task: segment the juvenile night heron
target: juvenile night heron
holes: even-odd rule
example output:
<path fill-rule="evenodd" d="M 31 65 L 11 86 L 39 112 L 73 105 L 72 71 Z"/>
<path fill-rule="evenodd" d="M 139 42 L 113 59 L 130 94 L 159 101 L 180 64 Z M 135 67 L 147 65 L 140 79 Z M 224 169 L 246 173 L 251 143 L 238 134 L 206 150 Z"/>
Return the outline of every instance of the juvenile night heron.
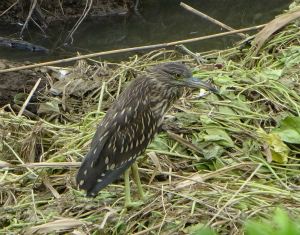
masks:
<path fill-rule="evenodd" d="M 164 115 L 172 105 L 176 101 L 183 95 L 184 87 L 195 88 L 203 87 L 212 91 L 216 91 L 216 89 L 210 85 L 193 77 L 189 69 L 184 65 L 180 63 L 169 62 L 151 68 L 148 73 L 144 73 L 136 78 L 120 95 L 108 110 L 93 138 L 89 152 L 87 153 L 77 174 L 77 183 L 79 188 L 86 191 L 88 197 L 94 197 L 101 190 L 116 179 L 132 165 L 137 169 L 135 161 L 137 157 L 143 154 L 149 144 L 160 130 Z M 129 177 L 125 175 L 126 203 L 129 203 L 130 197 L 128 194 Z M 141 188 L 138 188 L 141 198 Z"/>

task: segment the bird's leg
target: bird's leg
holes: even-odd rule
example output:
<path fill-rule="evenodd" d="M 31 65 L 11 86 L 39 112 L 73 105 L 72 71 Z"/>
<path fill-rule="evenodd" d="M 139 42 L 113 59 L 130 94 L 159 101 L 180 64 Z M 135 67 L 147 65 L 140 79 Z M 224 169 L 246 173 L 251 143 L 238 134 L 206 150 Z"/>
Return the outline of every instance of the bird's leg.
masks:
<path fill-rule="evenodd" d="M 132 177 L 136 185 L 137 185 L 138 195 L 141 201 L 144 202 L 145 200 L 145 198 L 141 184 L 141 183 L 138 172 L 138 166 L 136 162 L 134 162 L 132 166 L 127 170 L 125 172 L 125 176 L 124 174 L 125 180 L 125 207 L 129 207 L 141 205 L 143 203 L 139 202 L 133 202 L 131 201 L 130 190 L 130 178 L 129 180 L 130 168 L 132 171 Z"/>
<path fill-rule="evenodd" d="M 132 176 L 135 183 L 137 187 L 138 193 L 138 197 L 139 195 L 140 200 L 145 201 L 145 198 L 141 183 L 138 171 L 138 166 L 136 162 L 135 161 L 131 167 L 132 171 Z"/>
<path fill-rule="evenodd" d="M 125 182 L 125 207 L 130 207 L 132 204 L 130 196 L 130 182 L 129 178 L 130 168 L 126 170 L 124 175 L 125 179 L 124 178 Z"/>

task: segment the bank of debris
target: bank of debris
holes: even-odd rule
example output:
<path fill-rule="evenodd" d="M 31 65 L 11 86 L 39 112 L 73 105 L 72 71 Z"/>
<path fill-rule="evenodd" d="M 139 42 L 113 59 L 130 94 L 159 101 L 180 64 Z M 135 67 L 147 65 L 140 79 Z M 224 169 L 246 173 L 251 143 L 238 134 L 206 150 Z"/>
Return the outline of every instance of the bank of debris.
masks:
<path fill-rule="evenodd" d="M 50 67 L 34 68 L 35 73 L 43 73 L 48 85 L 35 91 L 35 102 L 29 102 L 29 106 L 36 107 L 19 117 L 13 105 L 5 105 L 0 110 L 0 151 L 1 165 L 0 178 L 1 204 L 0 233 L 22 234 L 75 232 L 85 234 L 130 234 L 146 232 L 157 234 L 192 234 L 207 225 L 221 234 L 243 234 L 244 222 L 250 219 L 270 220 L 274 209 L 279 206 L 283 207 L 292 219 L 299 220 L 299 188 L 300 100 L 299 88 L 300 64 L 300 27 L 298 18 L 286 22 L 279 30 L 269 24 L 265 27 L 271 31 L 268 37 L 257 36 L 227 50 L 202 53 L 201 58 L 208 62 L 203 63 L 191 56 L 165 49 L 153 51 L 141 57 L 134 56 L 118 64 L 93 60 L 80 60 L 72 67 Z M 166 116 L 162 132 L 157 137 L 138 161 L 142 182 L 148 194 L 146 203 L 124 210 L 124 183 L 122 179 L 107 187 L 94 199 L 89 199 L 81 192 L 76 189 L 75 179 L 76 169 L 87 152 L 98 123 L 103 117 L 107 109 L 128 83 L 149 66 L 169 61 L 182 61 L 192 69 L 194 76 L 202 78 L 219 89 L 219 94 L 195 91 L 187 91 Z M 138 201 L 135 184 L 131 184 L 133 200 Z M 299 14 L 296 6 L 284 15 Z M 16 104 L 22 107 L 22 99 L 17 99 Z"/>

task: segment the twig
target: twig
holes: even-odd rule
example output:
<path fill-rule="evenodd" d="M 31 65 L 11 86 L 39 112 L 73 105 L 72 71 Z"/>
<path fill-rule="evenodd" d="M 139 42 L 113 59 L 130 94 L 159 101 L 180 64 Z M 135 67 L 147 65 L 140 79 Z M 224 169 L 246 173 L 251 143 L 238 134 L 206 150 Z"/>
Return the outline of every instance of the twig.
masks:
<path fill-rule="evenodd" d="M 138 11 L 139 0 L 136 0 L 135 6 L 134 9 L 136 11 Z"/>
<path fill-rule="evenodd" d="M 99 99 L 97 111 L 99 114 L 101 112 L 101 108 L 103 99 L 103 97 L 106 85 L 106 82 L 104 82 L 103 81 L 102 86 Z"/>
<path fill-rule="evenodd" d="M 90 0 L 90 2 L 87 10 L 87 7 L 89 0 L 87 0 L 86 3 L 86 5 L 83 13 L 73 27 L 71 31 L 65 40 L 65 44 L 69 39 L 72 39 L 71 45 L 73 41 L 73 35 L 79 26 L 85 18 L 89 11 L 90 11 L 93 1 L 94 0 Z"/>
<path fill-rule="evenodd" d="M 41 26 L 33 19 L 32 18 L 33 23 L 41 30 L 45 37 L 48 35 L 46 33 Z"/>
<path fill-rule="evenodd" d="M 158 229 L 167 222 L 164 221 L 160 223 L 159 224 L 149 228 L 133 234 L 134 235 L 140 235 L 147 234 L 154 230 Z"/>
<path fill-rule="evenodd" d="M 24 110 L 23 113 L 26 117 L 27 116 L 29 119 L 39 121 L 41 118 L 35 114 L 34 114 L 31 112 L 27 110 Z M 12 107 L 13 110 L 19 113 L 20 112 L 21 108 L 19 105 L 15 104 L 13 104 Z"/>
<path fill-rule="evenodd" d="M 8 8 L 1 13 L 3 14 L 0 14 L 0 18 L 2 16 L 7 12 L 19 2 L 19 0 L 18 0 L 14 3 Z"/>
<path fill-rule="evenodd" d="M 197 10 L 182 2 L 181 1 L 180 6 L 181 6 L 187 10 L 197 15 L 202 17 L 203 18 L 208 20 L 230 31 L 236 30 L 230 27 L 231 26 L 226 25 L 223 23 L 203 13 Z M 237 35 L 238 35 L 244 39 L 248 37 L 247 36 L 241 33 L 237 33 Z"/>
<path fill-rule="evenodd" d="M 109 218 L 112 217 L 112 216 L 117 214 L 115 210 L 111 208 L 108 207 L 107 210 L 108 208 L 108 212 L 106 213 L 104 218 L 101 224 L 98 228 L 101 230 L 105 228 L 106 223 L 107 223 Z"/>
<path fill-rule="evenodd" d="M 62 108 L 65 112 L 66 110 L 66 89 L 68 85 L 72 83 L 70 80 L 63 88 L 62 101 Z"/>
<path fill-rule="evenodd" d="M 199 148 L 187 140 L 176 134 L 169 131 L 166 131 L 167 135 L 174 139 L 183 145 L 187 147 L 192 149 L 201 154 L 203 154 L 203 153 L 202 149 Z"/>
<path fill-rule="evenodd" d="M 56 199 L 62 198 L 61 197 L 60 195 L 55 188 L 53 186 L 48 176 L 47 176 L 45 177 L 44 177 L 42 181 L 43 181 L 44 185 L 48 188 Z"/>
<path fill-rule="evenodd" d="M 79 167 L 81 164 L 81 162 L 67 162 L 53 163 L 49 163 L 43 162 L 45 163 L 31 163 L 15 165 L 15 167 L 19 167 L 34 168 L 51 167 Z"/>
<path fill-rule="evenodd" d="M 18 117 L 20 117 L 23 113 L 32 96 L 35 91 L 37 88 L 41 80 L 41 78 L 39 78 L 35 85 L 32 89 L 30 93 L 24 103 L 19 113 L 18 112 Z"/>
<path fill-rule="evenodd" d="M 33 3 L 28 15 L 24 24 L 21 30 L 19 37 L 21 37 L 23 33 L 23 32 L 27 26 L 30 19 L 35 8 L 37 4 L 37 0 L 33 0 Z"/>
<path fill-rule="evenodd" d="M 265 24 L 252 27 L 237 30 L 216 34 L 205 36 L 189 39 L 167 43 L 144 46 L 129 48 L 114 50 L 89 54 L 86 55 L 73 57 L 65 59 L 47 62 L 36 64 L 7 69 L 1 70 L 0 69 L 0 73 L 2 73 L 22 70 L 45 66 L 73 61 L 95 57 L 99 56 L 108 55 L 133 51 L 142 50 L 161 48 L 165 47 L 174 46 L 180 44 L 189 43 L 218 37 L 225 36 L 238 33 L 243 32 L 260 29 L 264 27 L 265 27 L 266 23 Z"/>

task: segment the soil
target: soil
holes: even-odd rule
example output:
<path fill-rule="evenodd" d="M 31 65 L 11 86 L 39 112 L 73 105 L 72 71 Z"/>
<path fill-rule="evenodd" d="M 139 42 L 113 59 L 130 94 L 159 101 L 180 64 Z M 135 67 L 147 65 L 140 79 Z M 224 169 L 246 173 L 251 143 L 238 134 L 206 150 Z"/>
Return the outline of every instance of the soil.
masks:
<path fill-rule="evenodd" d="M 71 18 L 76 18 L 81 16 L 86 8 L 86 4 L 92 1 L 80 0 L 54 1 L 52 0 L 38 0 L 37 4 L 32 16 L 33 20 L 43 27 L 47 27 L 47 24 L 49 24 L 54 20 L 65 20 Z M 18 1 L 12 0 L 8 0 L 6 1 L 0 1 L 0 16 L 2 21 L 7 21 L 11 23 L 24 23 L 30 11 L 31 3 L 33 1 L 23 0 Z M 115 14 L 123 14 L 128 12 L 134 5 L 134 0 L 93 0 L 91 4 L 91 9 L 88 14 L 90 16 L 103 16 Z"/>
<path fill-rule="evenodd" d="M 12 105 L 15 103 L 14 99 L 18 94 L 23 93 L 29 94 L 39 77 L 42 79 L 37 91 L 41 90 L 46 87 L 47 82 L 46 78 L 47 74 L 39 69 L 35 69 L 33 70 L 23 70 L 16 72 L 0 73 L 0 107 L 7 105 Z M 32 14 L 32 18 L 36 24 L 38 24 L 41 28 L 46 29 L 55 20 L 66 20 L 72 18 L 79 18 L 83 13 L 89 1 L 83 0 L 51 1 L 53 0 L 38 0 L 35 8 Z M 11 0 L 0 1 L 0 20 L 10 23 L 19 23 L 24 24 L 30 11 L 32 1 L 23 0 L 19 1 Z M 88 12 L 88 16 L 104 16 L 116 14 L 124 14 L 134 7 L 134 0 L 94 0 L 90 3 L 92 4 L 90 11 Z M 26 62 L 22 63 L 4 60 L 0 60 L 0 70 L 8 68 L 26 65 Z M 29 29 L 30 31 L 30 24 L 28 24 Z M 34 107 L 32 111 L 36 111 Z"/>
<path fill-rule="evenodd" d="M 35 84 L 40 77 L 41 81 L 36 91 L 42 91 L 46 86 L 47 81 L 45 73 L 40 71 L 38 68 L 34 70 L 24 70 L 13 72 L 9 72 L 0 74 L 0 107 L 7 105 L 12 105 L 18 103 L 16 99 L 18 94 L 29 94 Z M 20 63 L 4 60 L 0 60 L 0 69 L 7 69 L 7 68 L 23 66 L 25 63 Z M 30 111 L 35 112 L 37 110 L 30 105 L 26 108 Z M 35 102 L 35 97 L 31 101 Z"/>

